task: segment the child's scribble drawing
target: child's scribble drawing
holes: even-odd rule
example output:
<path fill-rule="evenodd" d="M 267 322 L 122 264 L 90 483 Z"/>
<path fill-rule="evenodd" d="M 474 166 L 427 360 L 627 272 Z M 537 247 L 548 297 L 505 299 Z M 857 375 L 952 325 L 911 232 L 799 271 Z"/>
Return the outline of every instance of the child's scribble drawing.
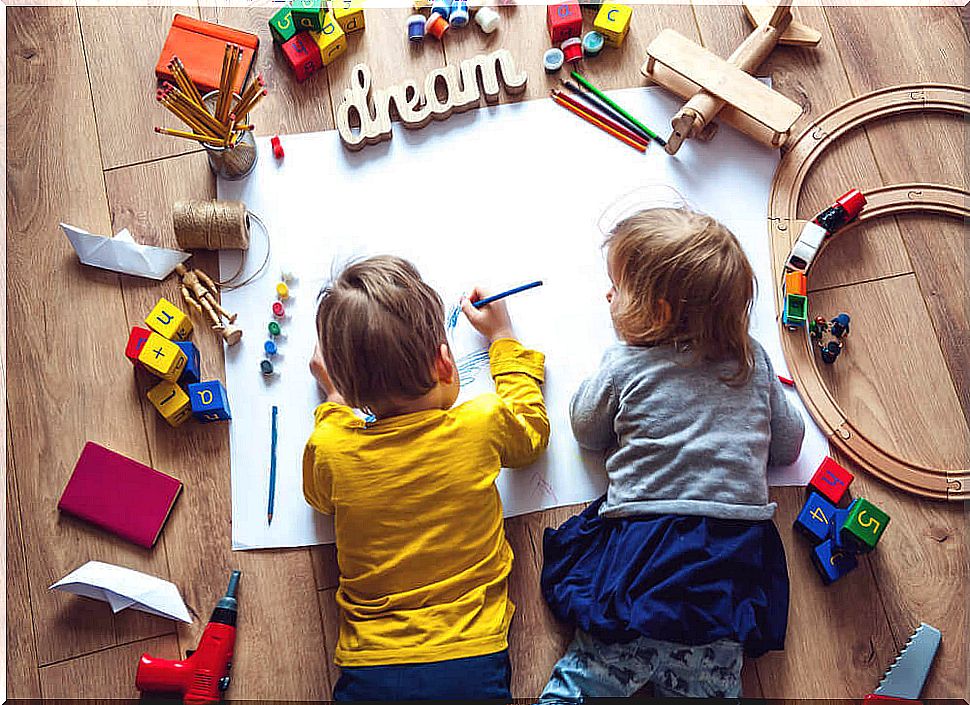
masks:
<path fill-rule="evenodd" d="M 459 381 L 461 386 L 466 386 L 475 380 L 479 373 L 489 365 L 489 353 L 487 347 L 461 356 L 455 363 L 459 373 Z"/>

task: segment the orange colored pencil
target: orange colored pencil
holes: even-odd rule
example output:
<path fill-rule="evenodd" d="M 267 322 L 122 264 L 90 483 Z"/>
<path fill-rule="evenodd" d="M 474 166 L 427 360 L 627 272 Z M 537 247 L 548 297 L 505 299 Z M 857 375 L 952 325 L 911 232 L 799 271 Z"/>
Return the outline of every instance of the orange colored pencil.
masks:
<path fill-rule="evenodd" d="M 575 107 L 557 95 L 553 94 L 552 97 L 555 102 L 590 123 L 594 125 L 642 153 L 646 152 L 646 148 L 643 143 L 632 140 L 621 133 L 614 129 L 598 118 L 590 114 Z"/>
<path fill-rule="evenodd" d="M 640 143 L 645 147 L 649 146 L 646 139 L 630 130 L 615 120 L 608 116 L 602 114 L 588 106 L 581 103 L 570 96 L 557 90 L 553 90 L 553 94 L 559 97 L 563 100 L 569 103 L 582 112 L 595 118 L 634 141 Z"/>

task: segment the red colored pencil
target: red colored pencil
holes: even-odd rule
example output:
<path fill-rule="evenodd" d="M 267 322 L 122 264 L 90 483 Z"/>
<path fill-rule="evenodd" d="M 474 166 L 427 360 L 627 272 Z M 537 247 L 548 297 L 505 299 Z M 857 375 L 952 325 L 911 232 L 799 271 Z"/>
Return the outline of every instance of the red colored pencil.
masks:
<path fill-rule="evenodd" d="M 590 115 L 603 122 L 613 129 L 634 141 L 647 146 L 647 141 L 641 136 L 635 133 L 611 117 L 580 102 L 568 95 L 554 89 L 553 93 L 576 108 Z"/>
<path fill-rule="evenodd" d="M 646 148 L 643 143 L 629 139 L 628 137 L 611 127 L 601 120 L 587 112 L 577 108 L 561 98 L 557 95 L 553 94 L 551 97 L 556 103 L 577 115 L 591 124 L 610 134 L 621 141 L 642 153 L 646 152 Z"/>

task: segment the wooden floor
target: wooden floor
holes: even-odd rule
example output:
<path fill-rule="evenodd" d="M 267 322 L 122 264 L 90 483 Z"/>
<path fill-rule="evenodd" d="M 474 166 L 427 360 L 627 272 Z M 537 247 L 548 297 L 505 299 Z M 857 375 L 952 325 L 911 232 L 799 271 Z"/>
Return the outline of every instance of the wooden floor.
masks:
<path fill-rule="evenodd" d="M 174 199 L 214 197 L 214 182 L 203 155 L 191 143 L 155 136 L 151 126 L 172 123 L 155 103 L 152 70 L 175 9 L 164 7 L 8 7 L 7 11 L 7 252 L 8 274 L 7 583 L 8 695 L 12 697 L 132 697 L 135 664 L 142 651 L 173 658 L 193 647 L 232 567 L 243 570 L 238 650 L 231 693 L 235 698 L 326 699 L 336 672 L 330 662 L 336 627 L 333 549 L 233 553 L 230 549 L 229 453 L 226 427 L 188 424 L 182 431 L 169 430 L 143 398 L 122 351 L 130 326 L 139 323 L 160 294 L 177 301 L 173 281 L 158 284 L 81 267 L 57 225 L 61 220 L 100 234 L 128 227 L 139 241 L 174 247 L 170 213 Z M 813 271 L 815 311 L 853 314 L 851 345 L 831 373 L 831 387 L 845 410 L 874 438 L 901 455 L 954 468 L 970 463 L 970 382 L 966 261 L 967 231 L 956 221 L 916 216 L 880 221 L 832 244 Z M 753 697 L 857 697 L 869 692 L 914 627 L 922 620 L 942 628 L 945 640 L 924 697 L 970 697 L 968 678 L 968 518 L 963 506 L 916 500 L 863 475 L 853 488 L 887 510 L 894 519 L 880 546 L 850 577 L 830 588 L 820 587 L 804 546 L 789 529 L 801 499 L 798 489 L 774 490 L 793 583 L 787 649 L 747 665 L 744 694 Z M 767 67 L 778 89 L 806 107 L 801 125 L 855 95 L 908 81 L 965 82 L 969 43 L 957 9 L 829 7 L 802 10 L 802 19 L 822 32 L 817 50 L 779 48 Z M 178 11 L 260 33 L 259 65 L 270 85 L 270 96 L 253 112 L 259 135 L 332 129 L 334 105 L 356 61 L 368 61 L 379 87 L 489 48 L 506 47 L 531 72 L 527 98 L 542 98 L 551 84 L 539 68 L 547 40 L 542 6 L 505 7 L 502 29 L 487 38 L 474 27 L 414 51 L 403 35 L 407 9 L 367 9 L 367 28 L 340 62 L 301 86 L 295 83 L 273 49 L 265 23 L 273 9 L 186 7 Z M 966 186 L 967 127 L 958 119 L 927 115 L 876 124 L 850 135 L 827 153 L 808 180 L 800 210 L 808 217 L 847 189 L 921 180 Z M 155 550 L 146 552 L 57 514 L 56 501 L 86 440 L 93 440 L 180 477 L 187 486 Z M 538 594 L 542 531 L 576 511 L 569 508 L 510 520 L 506 526 L 517 556 L 512 589 L 519 608 L 512 633 L 515 696 L 536 696 L 569 635 L 551 619 Z M 625 46 L 588 63 L 588 74 L 610 88 L 643 85 L 638 71 L 647 43 L 668 26 L 726 56 L 748 30 L 739 7 L 637 6 Z M 125 565 L 176 581 L 197 620 L 189 627 L 126 610 L 113 618 L 106 605 L 47 591 L 51 583 L 91 558 Z M 222 346 L 202 329 L 196 335 L 207 376 L 224 377 Z M 328 166 L 321 163 L 318 195 L 326 208 Z M 564 182 L 564 202 L 583 187 Z M 212 271 L 213 257 L 199 256 L 197 262 Z"/>

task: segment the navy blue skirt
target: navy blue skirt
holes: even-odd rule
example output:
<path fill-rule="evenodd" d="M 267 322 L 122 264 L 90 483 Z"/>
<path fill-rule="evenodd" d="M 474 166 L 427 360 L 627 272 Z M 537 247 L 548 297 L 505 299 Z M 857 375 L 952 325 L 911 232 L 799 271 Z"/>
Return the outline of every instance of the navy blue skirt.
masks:
<path fill-rule="evenodd" d="M 787 624 L 789 585 L 784 548 L 773 521 L 745 521 L 681 515 L 665 515 L 610 519 L 597 515 L 605 496 L 555 530 L 547 529 L 544 536 L 544 562 L 541 581 L 543 595 L 556 617 L 608 642 L 624 643 L 641 636 L 696 646 L 727 638 L 741 643 L 750 657 L 783 648 Z"/>

